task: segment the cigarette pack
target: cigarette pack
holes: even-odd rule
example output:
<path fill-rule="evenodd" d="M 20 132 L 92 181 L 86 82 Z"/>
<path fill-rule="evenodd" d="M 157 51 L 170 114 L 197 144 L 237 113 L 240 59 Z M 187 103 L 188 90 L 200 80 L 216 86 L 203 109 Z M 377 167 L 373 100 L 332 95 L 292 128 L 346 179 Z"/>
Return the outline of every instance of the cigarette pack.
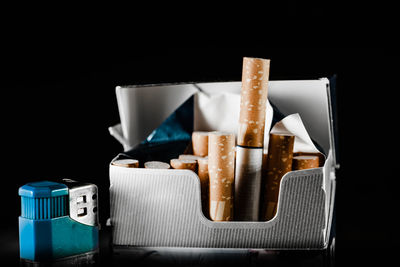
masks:
<path fill-rule="evenodd" d="M 129 246 L 137 248 L 156 247 L 183 248 L 214 248 L 292 250 L 322 250 L 327 248 L 331 241 L 331 231 L 335 193 L 335 172 L 338 167 L 335 146 L 334 116 L 332 106 L 332 92 L 329 80 L 325 78 L 312 80 L 269 81 L 268 98 L 284 115 L 299 113 L 309 134 L 324 150 L 326 158 L 323 166 L 311 169 L 291 171 L 283 176 L 280 186 L 276 216 L 268 221 L 211 221 L 202 213 L 200 180 L 196 173 L 190 170 L 172 169 L 164 169 L 126 168 L 111 164 L 109 168 L 110 182 L 110 220 L 112 227 L 112 242 L 114 246 Z M 224 123 L 205 122 L 203 108 L 208 112 L 207 107 L 203 107 L 198 95 L 200 92 L 208 96 L 217 96 L 223 92 L 240 95 L 241 82 L 214 82 L 212 83 L 195 83 L 128 86 L 117 86 L 116 91 L 121 120 L 121 124 L 109 128 L 110 132 L 123 146 L 125 151 L 141 142 L 164 120 L 187 99 L 194 96 L 193 123 L 193 130 L 217 130 L 224 131 L 237 130 L 238 122 L 233 114 L 239 112 L 225 109 L 223 100 L 215 116 L 221 118 Z M 236 125 L 224 124 L 230 119 L 224 119 L 225 112 L 234 117 Z"/>

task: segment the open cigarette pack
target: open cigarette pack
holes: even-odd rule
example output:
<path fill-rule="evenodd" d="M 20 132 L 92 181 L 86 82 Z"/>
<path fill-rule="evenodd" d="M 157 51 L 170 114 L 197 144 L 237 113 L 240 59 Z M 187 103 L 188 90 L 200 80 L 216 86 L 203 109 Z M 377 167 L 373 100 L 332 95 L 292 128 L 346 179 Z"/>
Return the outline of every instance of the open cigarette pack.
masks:
<path fill-rule="evenodd" d="M 325 160 L 322 166 L 310 169 L 290 171 L 283 176 L 280 183 L 277 209 L 274 217 L 267 221 L 212 221 L 203 212 L 200 180 L 195 171 L 181 169 L 165 169 L 127 168 L 109 163 L 110 183 L 110 221 L 112 228 L 112 241 L 114 246 L 149 247 L 209 248 L 243 248 L 248 249 L 295 250 L 326 249 L 329 243 L 334 206 L 335 188 L 335 171 L 337 167 L 335 152 L 334 119 L 332 109 L 331 87 L 328 78 L 312 80 L 268 81 L 268 100 L 285 116 L 298 112 L 308 133 L 324 152 Z M 109 128 L 110 132 L 123 146 L 125 152 L 134 147 L 147 138 L 168 116 L 189 99 L 193 98 L 193 131 L 213 130 L 228 131 L 238 129 L 238 121 L 235 117 L 236 125 L 231 125 L 229 114 L 237 114 L 238 110 L 230 110 L 225 106 L 223 98 L 219 103 L 220 109 L 213 110 L 215 118 L 219 118 L 217 123 L 204 118 L 204 112 L 211 112 L 203 102 L 199 95 L 218 98 L 222 93 L 240 95 L 243 82 L 214 82 L 210 83 L 165 84 L 116 87 L 116 91 L 121 120 L 121 124 Z M 113 161 L 121 157 L 117 156 Z M 220 129 L 210 129 L 216 127 Z"/>

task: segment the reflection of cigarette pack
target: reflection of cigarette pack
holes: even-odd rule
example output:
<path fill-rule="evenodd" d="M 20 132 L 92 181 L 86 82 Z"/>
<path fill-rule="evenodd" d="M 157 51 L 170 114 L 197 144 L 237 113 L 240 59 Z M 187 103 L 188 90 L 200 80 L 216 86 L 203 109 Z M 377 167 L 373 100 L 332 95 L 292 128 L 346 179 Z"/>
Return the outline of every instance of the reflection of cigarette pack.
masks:
<path fill-rule="evenodd" d="M 110 164 L 110 220 L 112 227 L 112 241 L 114 245 L 141 247 L 189 247 L 212 248 L 252 248 L 275 249 L 325 249 L 328 245 L 331 231 L 335 186 L 335 170 L 337 165 L 335 155 L 333 120 L 330 85 L 328 79 L 323 78 L 318 80 L 288 81 L 269 81 L 268 98 L 284 115 L 299 113 L 311 137 L 322 147 L 326 154 L 326 159 L 322 167 L 288 172 L 281 180 L 276 216 L 271 220 L 266 222 L 233 221 L 217 222 L 208 220 L 202 213 L 200 183 L 198 176 L 190 170 L 169 169 L 164 170 L 137 168 L 125 168 Z M 208 107 L 201 102 L 198 91 L 209 97 L 225 92 L 240 95 L 241 82 L 219 82 L 217 83 L 177 84 L 117 87 L 116 91 L 121 119 L 121 124 L 110 128 L 110 132 L 128 149 L 139 143 L 173 111 L 189 97 L 194 95 L 194 131 L 224 131 L 237 130 L 239 125 L 226 125 L 222 123 L 205 123 L 202 111 Z M 158 96 L 156 100 L 165 99 L 169 104 L 152 103 L 154 94 Z M 207 125 L 220 125 L 220 129 L 207 128 Z"/>

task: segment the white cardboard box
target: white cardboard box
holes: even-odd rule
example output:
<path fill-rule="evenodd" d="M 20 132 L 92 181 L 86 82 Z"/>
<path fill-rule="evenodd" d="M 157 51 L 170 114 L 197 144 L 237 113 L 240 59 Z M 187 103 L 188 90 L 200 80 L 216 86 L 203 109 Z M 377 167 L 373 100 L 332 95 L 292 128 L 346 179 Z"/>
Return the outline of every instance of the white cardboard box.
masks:
<path fill-rule="evenodd" d="M 335 156 L 332 105 L 328 78 L 313 80 L 270 81 L 268 97 L 284 115 L 299 113 L 309 134 L 326 151 L 326 160 L 323 167 L 307 170 L 289 172 L 282 178 L 279 196 L 278 212 L 274 218 L 267 222 L 211 222 L 202 214 L 199 177 L 193 172 L 188 170 L 161 170 L 126 168 L 110 165 L 110 219 L 112 226 L 112 244 L 139 247 L 181 247 L 204 248 L 305 249 L 323 249 L 327 248 L 332 222 L 333 205 L 335 194 L 335 171 L 337 166 Z M 121 118 L 121 124 L 110 128 L 110 133 L 120 141 L 126 150 L 140 142 L 183 102 L 200 89 L 210 94 L 223 91 L 240 92 L 241 82 L 219 82 L 217 83 L 175 84 L 117 87 L 116 91 Z M 198 130 L 194 112 L 194 130 Z"/>

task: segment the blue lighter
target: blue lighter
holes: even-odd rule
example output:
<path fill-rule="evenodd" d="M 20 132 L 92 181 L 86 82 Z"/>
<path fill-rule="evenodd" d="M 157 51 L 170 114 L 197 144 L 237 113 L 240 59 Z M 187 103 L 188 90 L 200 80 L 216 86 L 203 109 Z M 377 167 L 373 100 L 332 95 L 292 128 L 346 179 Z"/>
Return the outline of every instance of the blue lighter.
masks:
<path fill-rule="evenodd" d="M 98 233 L 99 229 L 98 216 L 98 191 L 96 185 L 87 183 L 81 183 L 68 179 L 63 179 L 61 183 L 46 181 L 34 182 L 26 184 L 18 189 L 21 197 L 21 215 L 19 218 L 19 232 L 20 258 L 30 261 L 39 262 L 56 260 L 81 255 L 87 253 L 95 253 L 98 249 L 99 242 Z"/>

